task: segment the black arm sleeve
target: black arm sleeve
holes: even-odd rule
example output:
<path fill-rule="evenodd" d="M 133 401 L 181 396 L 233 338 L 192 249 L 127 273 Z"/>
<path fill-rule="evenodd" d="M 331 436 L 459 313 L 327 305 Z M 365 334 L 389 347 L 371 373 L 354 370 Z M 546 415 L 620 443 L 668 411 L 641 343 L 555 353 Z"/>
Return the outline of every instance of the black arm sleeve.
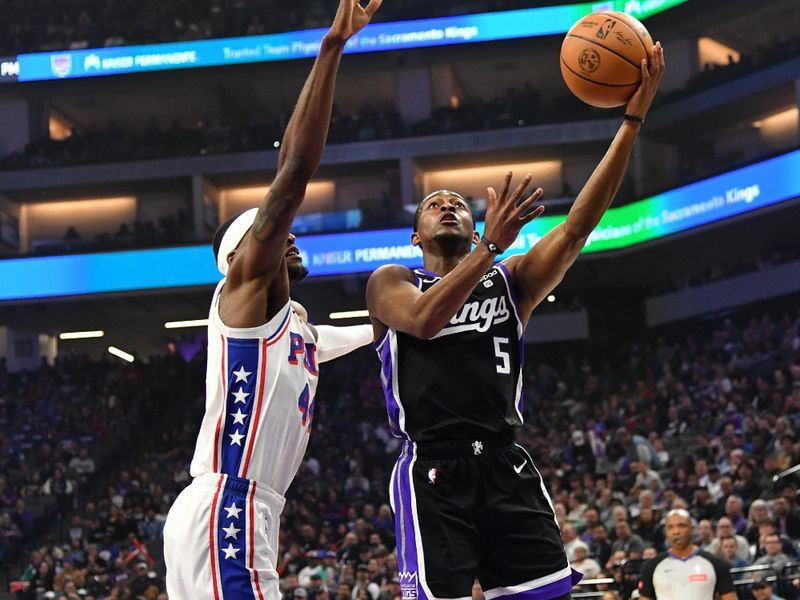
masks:
<path fill-rule="evenodd" d="M 666 552 L 645 562 L 642 568 L 641 578 L 639 584 L 639 589 L 640 595 L 654 600 L 657 596 L 653 583 L 653 575 L 656 567 L 666 556 Z"/>
<path fill-rule="evenodd" d="M 728 562 L 721 558 L 709 553 L 704 553 L 704 556 L 713 564 L 716 576 L 716 581 L 715 592 L 719 594 L 724 594 L 736 591 L 730 571 L 731 566 Z"/>

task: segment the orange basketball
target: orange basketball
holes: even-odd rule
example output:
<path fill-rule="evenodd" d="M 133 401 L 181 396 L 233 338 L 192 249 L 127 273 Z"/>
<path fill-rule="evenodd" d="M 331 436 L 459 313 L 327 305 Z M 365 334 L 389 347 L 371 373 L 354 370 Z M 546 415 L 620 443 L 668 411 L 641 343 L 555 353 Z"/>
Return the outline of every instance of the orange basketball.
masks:
<path fill-rule="evenodd" d="M 560 59 L 562 75 L 569 89 L 581 100 L 596 107 L 609 108 L 625 104 L 639 87 L 641 80 L 641 59 L 649 57 L 653 44 L 652 38 L 640 21 L 624 13 L 611 11 L 594 13 L 581 19 L 569 30 L 562 44 Z"/>

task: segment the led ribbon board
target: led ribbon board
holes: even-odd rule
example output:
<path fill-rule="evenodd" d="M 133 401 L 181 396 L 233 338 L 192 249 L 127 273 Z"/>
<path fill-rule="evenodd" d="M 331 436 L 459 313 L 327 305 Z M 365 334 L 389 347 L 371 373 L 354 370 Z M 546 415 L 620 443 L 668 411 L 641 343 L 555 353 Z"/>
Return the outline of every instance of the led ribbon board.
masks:
<path fill-rule="evenodd" d="M 308 58 L 317 55 L 326 28 L 255 36 L 172 43 L 68 51 L 24 54 L 18 56 L 18 81 L 34 81 L 102 76 Z M 360 53 L 513 39 L 565 33 L 582 16 L 600 10 L 623 11 L 641 19 L 662 12 L 690 0 L 608 0 L 604 2 L 592 2 L 500 12 L 371 24 L 347 43 L 345 53 Z"/>
<path fill-rule="evenodd" d="M 800 196 L 800 150 L 790 153 L 608 211 L 583 248 L 585 253 L 623 249 L 749 212 Z M 65 256 L 0 260 L 0 301 L 164 288 L 165 289 L 215 284 L 220 277 L 209 245 Z M 369 272 L 387 263 L 417 266 L 421 264 L 421 251 L 410 243 L 411 228 L 338 234 L 303 236 L 297 242 L 312 276 L 338 275 Z M 564 220 L 564 216 L 541 217 L 525 227 L 504 257 L 527 252 L 545 234 Z"/>

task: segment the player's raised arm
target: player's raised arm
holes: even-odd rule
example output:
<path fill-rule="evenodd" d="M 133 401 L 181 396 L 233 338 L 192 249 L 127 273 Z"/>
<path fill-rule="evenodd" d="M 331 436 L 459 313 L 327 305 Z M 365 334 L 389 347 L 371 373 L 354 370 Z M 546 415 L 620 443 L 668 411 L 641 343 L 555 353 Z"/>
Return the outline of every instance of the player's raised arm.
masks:
<path fill-rule="evenodd" d="M 384 326 L 423 339 L 429 339 L 439 332 L 463 304 L 495 259 L 497 252 L 504 250 L 515 240 L 521 228 L 544 212 L 544 207 L 531 208 L 541 195 L 540 188 L 523 201 L 519 202 L 530 181 L 530 174 L 509 196 L 509 188 L 512 175 L 509 171 L 499 197 L 493 189 L 489 188 L 484 240 L 488 240 L 498 248 L 493 252 L 486 243 L 481 243 L 476 232 L 472 230 L 471 214 L 463 200 L 437 196 L 424 200 L 419 209 L 422 213 L 421 221 L 428 219 L 442 219 L 446 215 L 461 225 L 461 218 L 470 218 L 470 231 L 465 231 L 464 244 L 479 244 L 460 263 L 434 286 L 423 293 L 414 285 L 412 275 L 407 268 L 397 265 L 382 266 L 372 274 L 367 285 L 367 304 L 377 338 Z M 420 244 L 419 232 L 414 232 L 412 242 Z"/>
<path fill-rule="evenodd" d="M 366 26 L 383 0 L 370 0 L 366 7 L 362 7 L 357 0 L 341 0 L 331 28 L 323 39 L 320 50 L 285 132 L 279 157 L 277 174 L 266 197 L 260 206 L 249 234 L 243 240 L 228 273 L 228 284 L 262 278 L 276 272 L 284 258 L 287 239 L 293 219 L 303 199 L 307 185 L 320 163 L 329 126 L 335 85 L 340 59 L 346 42 Z"/>
<path fill-rule="evenodd" d="M 597 225 L 615 197 L 621 183 L 643 120 L 648 111 L 659 86 L 665 67 L 663 49 L 658 41 L 652 51 L 652 62 L 642 61 L 642 84 L 626 106 L 626 116 L 631 116 L 639 120 L 625 119 L 605 155 L 577 197 L 564 223 L 551 230 L 525 255 L 508 259 L 504 262 L 512 273 L 519 303 L 520 316 L 525 324 L 533 310 L 562 279 L 567 270 L 577 258 L 591 233 Z"/>

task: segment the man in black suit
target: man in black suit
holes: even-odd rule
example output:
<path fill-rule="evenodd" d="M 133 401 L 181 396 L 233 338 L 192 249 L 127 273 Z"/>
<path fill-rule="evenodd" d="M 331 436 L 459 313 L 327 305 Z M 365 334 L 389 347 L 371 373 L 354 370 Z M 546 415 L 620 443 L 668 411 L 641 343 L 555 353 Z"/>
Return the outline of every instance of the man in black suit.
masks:
<path fill-rule="evenodd" d="M 774 501 L 774 506 L 775 518 L 779 533 L 794 540 L 800 539 L 800 512 L 795 505 L 794 507 L 787 498 L 783 496 L 779 496 Z"/>

